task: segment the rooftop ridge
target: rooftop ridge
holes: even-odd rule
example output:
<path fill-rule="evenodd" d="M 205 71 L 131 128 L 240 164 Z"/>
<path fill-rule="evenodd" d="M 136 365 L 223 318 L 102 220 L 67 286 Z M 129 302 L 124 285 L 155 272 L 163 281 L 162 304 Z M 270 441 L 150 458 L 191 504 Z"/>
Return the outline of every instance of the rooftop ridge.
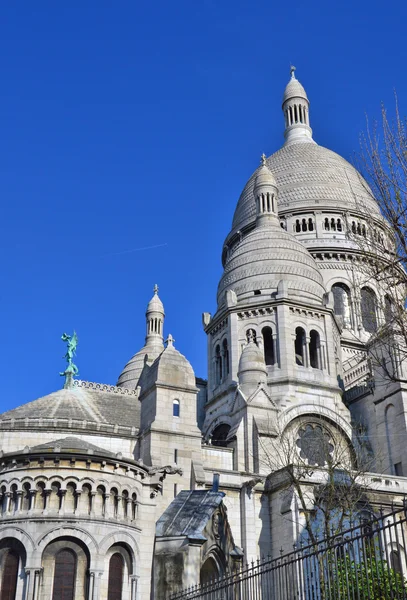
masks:
<path fill-rule="evenodd" d="M 73 382 L 73 388 L 82 388 L 89 389 L 95 391 L 106 392 L 106 391 L 120 394 L 125 395 L 138 396 L 138 390 L 130 390 L 130 389 L 112 385 L 86 381 L 84 380 L 79 380 L 75 379 Z"/>

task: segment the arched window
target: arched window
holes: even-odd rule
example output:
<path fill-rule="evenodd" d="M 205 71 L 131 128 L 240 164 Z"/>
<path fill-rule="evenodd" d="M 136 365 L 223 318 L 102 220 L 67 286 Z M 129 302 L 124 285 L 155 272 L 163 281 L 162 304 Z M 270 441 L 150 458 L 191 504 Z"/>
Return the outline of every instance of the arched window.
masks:
<path fill-rule="evenodd" d="M 68 483 L 66 486 L 66 490 L 64 506 L 64 510 L 67 512 L 74 512 L 76 507 L 76 501 L 77 497 L 76 492 L 76 487 L 75 483 Z"/>
<path fill-rule="evenodd" d="M 309 349 L 310 365 L 313 368 L 318 369 L 322 368 L 321 362 L 320 351 L 320 337 L 318 332 L 314 330 L 311 330 L 310 335 Z"/>
<path fill-rule="evenodd" d="M 301 220 L 297 219 L 295 225 L 295 231 L 297 232 L 301 232 L 301 226 L 300 221 Z"/>
<path fill-rule="evenodd" d="M 216 446 L 225 447 L 227 446 L 227 439 L 230 429 L 230 425 L 224 423 L 217 426 L 213 431 L 211 437 L 211 441 L 212 445 Z"/>
<path fill-rule="evenodd" d="M 342 226 L 341 219 L 338 218 L 337 221 L 337 231 L 340 231 L 338 232 L 342 231 Z"/>
<path fill-rule="evenodd" d="M 266 365 L 274 365 L 275 361 L 274 343 L 272 329 L 267 326 L 262 329 L 263 340 L 264 350 L 264 356 Z"/>
<path fill-rule="evenodd" d="M 220 384 L 222 380 L 222 359 L 220 347 L 218 344 L 215 349 L 215 365 L 216 385 Z"/>
<path fill-rule="evenodd" d="M 123 575 L 124 567 L 123 558 L 120 553 L 117 552 L 112 555 L 109 562 L 109 570 L 108 589 L 108 593 L 107 600 L 121 600 L 122 596 L 123 580 Z"/>
<path fill-rule="evenodd" d="M 324 223 L 324 228 L 327 232 L 328 231 L 330 230 L 329 219 L 327 218 L 325 218 Z"/>
<path fill-rule="evenodd" d="M 336 231 L 336 223 L 335 218 L 331 218 L 331 229 L 332 231 Z"/>
<path fill-rule="evenodd" d="M 45 507 L 46 498 L 45 491 L 45 483 L 43 482 L 38 482 L 37 487 L 37 492 L 35 498 L 35 508 L 38 509 L 43 510 Z"/>
<path fill-rule="evenodd" d="M 218 567 L 215 561 L 212 557 L 209 557 L 202 566 L 200 572 L 200 585 L 207 585 L 217 579 L 220 575 Z"/>
<path fill-rule="evenodd" d="M 75 552 L 67 548 L 64 548 L 58 552 L 55 558 L 55 564 L 53 590 L 52 600 L 74 600 L 75 596 L 75 588 L 76 568 L 77 558 Z"/>
<path fill-rule="evenodd" d="M 356 225 L 355 221 L 352 221 L 352 225 L 351 227 L 352 233 L 356 234 Z"/>
<path fill-rule="evenodd" d="M 173 402 L 173 416 L 175 417 L 179 417 L 180 415 L 180 404 L 179 400 L 175 399 Z"/>
<path fill-rule="evenodd" d="M 377 320 L 376 305 L 377 307 L 376 297 L 375 293 L 369 288 L 364 287 L 361 291 L 361 310 L 362 324 L 365 330 L 370 333 L 374 333 L 377 329 Z"/>
<path fill-rule="evenodd" d="M 394 307 L 392 299 L 388 296 L 386 295 L 384 299 L 384 312 L 385 320 L 386 324 L 390 324 L 393 320 L 394 316 Z"/>
<path fill-rule="evenodd" d="M 332 286 L 331 290 L 333 294 L 334 304 L 334 309 L 335 315 L 341 317 L 344 327 L 351 327 L 351 315 L 350 290 L 345 284 L 337 283 Z"/>
<path fill-rule="evenodd" d="M 16 596 L 18 572 L 19 564 L 19 554 L 14 550 L 8 550 L 4 561 L 3 570 L 2 582 L 1 587 L 1 598 L 5 600 L 15 600 Z"/>
<path fill-rule="evenodd" d="M 222 344 L 223 356 L 223 366 L 225 374 L 225 376 L 229 375 L 229 353 L 227 339 L 224 339 Z"/>
<path fill-rule="evenodd" d="M 314 226 L 312 218 L 309 218 L 308 221 L 308 227 L 309 231 L 313 231 L 314 230 Z"/>
<path fill-rule="evenodd" d="M 132 496 L 132 513 L 131 515 L 133 520 L 135 520 L 137 516 L 137 509 L 138 505 L 137 501 L 137 497 L 136 493 L 133 493 Z"/>
<path fill-rule="evenodd" d="M 60 490 L 61 484 L 58 482 L 53 482 L 51 485 L 51 493 L 49 497 L 48 506 L 49 510 L 59 511 L 60 507 Z"/>
<path fill-rule="evenodd" d="M 295 331 L 296 335 L 295 342 L 295 359 L 297 365 L 305 366 L 305 341 L 306 341 L 304 328 L 297 327 Z"/>
<path fill-rule="evenodd" d="M 306 232 L 307 230 L 307 221 L 304 217 L 302 220 L 302 227 L 301 227 L 303 232 Z"/>
<path fill-rule="evenodd" d="M 390 553 L 390 565 L 393 570 L 397 573 L 402 574 L 402 566 L 401 561 L 400 552 L 396 550 L 392 550 Z"/>
<path fill-rule="evenodd" d="M 30 508 L 31 500 L 31 496 L 30 492 L 31 488 L 30 483 L 27 482 L 23 484 L 22 510 L 27 512 Z"/>

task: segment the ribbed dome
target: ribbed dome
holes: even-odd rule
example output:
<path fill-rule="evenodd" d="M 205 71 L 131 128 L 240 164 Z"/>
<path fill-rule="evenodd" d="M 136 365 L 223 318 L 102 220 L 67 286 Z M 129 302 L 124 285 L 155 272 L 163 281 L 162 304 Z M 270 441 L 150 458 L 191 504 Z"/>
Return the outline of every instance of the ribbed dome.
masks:
<path fill-rule="evenodd" d="M 154 294 L 147 306 L 146 314 L 147 312 L 147 314 L 151 312 L 159 312 L 163 314 L 164 314 L 164 308 L 163 304 L 158 295 L 158 288 L 159 287 L 155 286 Z"/>
<path fill-rule="evenodd" d="M 264 375 L 264 381 L 267 377 L 267 368 L 265 363 L 263 351 L 252 341 L 250 341 L 243 349 L 239 362 L 238 375 L 240 383 L 244 383 L 248 380 L 255 374 L 259 381 L 262 379 L 261 375 Z"/>
<path fill-rule="evenodd" d="M 283 99 L 283 103 L 289 99 L 294 98 L 304 98 L 308 100 L 308 98 L 305 90 L 301 83 L 294 77 L 292 77 L 286 87 L 284 92 Z"/>
<path fill-rule="evenodd" d="M 267 159 L 267 165 L 274 175 L 279 191 L 278 205 L 279 211 L 307 207 L 313 209 L 327 207 L 342 210 L 358 210 L 376 214 L 380 214 L 379 207 L 374 199 L 367 183 L 352 165 L 333 151 L 313 143 L 299 143 L 285 146 Z M 236 230 L 255 220 L 256 211 L 253 191 L 255 179 L 258 174 L 257 169 L 247 183 L 239 199 L 234 216 L 232 229 Z"/>
<path fill-rule="evenodd" d="M 258 302 L 261 294 L 269 297 L 277 291 L 278 284 L 282 280 L 287 281 L 289 296 L 301 299 L 307 298 L 311 302 L 321 304 L 325 290 L 321 274 L 314 260 L 302 243 L 296 240 L 292 235 L 281 229 L 276 218 L 276 225 L 257 226 L 242 239 L 233 249 L 226 261 L 225 268 L 218 287 L 218 305 L 222 303 L 226 290 L 231 289 L 236 293 L 238 302 L 252 300 Z"/>
<path fill-rule="evenodd" d="M 140 385 L 142 389 L 149 389 L 152 384 L 157 381 L 179 387 L 195 387 L 195 375 L 192 367 L 188 360 L 173 345 L 173 341 L 172 336 L 169 336 L 166 347 L 156 359 L 149 369 L 145 371 L 140 379 Z"/>
<path fill-rule="evenodd" d="M 163 347 L 155 344 L 147 344 L 130 359 L 123 369 L 117 381 L 117 386 L 126 388 L 131 390 L 136 388 L 141 374 L 146 364 L 150 366 L 163 350 Z"/>
<path fill-rule="evenodd" d="M 264 164 L 259 167 L 255 179 L 254 188 L 266 185 L 276 186 L 276 181 L 272 173 L 268 167 Z"/>

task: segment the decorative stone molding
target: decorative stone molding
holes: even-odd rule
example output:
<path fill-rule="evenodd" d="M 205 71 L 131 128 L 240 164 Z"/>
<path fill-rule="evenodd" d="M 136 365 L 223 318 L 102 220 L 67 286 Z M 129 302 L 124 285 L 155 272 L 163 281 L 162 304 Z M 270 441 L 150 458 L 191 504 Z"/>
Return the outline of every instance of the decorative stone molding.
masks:
<path fill-rule="evenodd" d="M 137 389 L 133 390 L 130 390 L 126 388 L 105 384 L 80 380 L 74 380 L 73 384 L 74 388 L 83 388 L 93 390 L 91 391 L 110 392 L 115 393 L 123 395 L 128 395 L 137 396 L 138 394 Z"/>
<path fill-rule="evenodd" d="M 276 307 L 263 307 L 265 308 L 252 309 L 240 312 L 237 313 L 238 319 L 243 320 L 249 319 L 254 317 L 265 316 L 274 316 L 276 312 Z"/>

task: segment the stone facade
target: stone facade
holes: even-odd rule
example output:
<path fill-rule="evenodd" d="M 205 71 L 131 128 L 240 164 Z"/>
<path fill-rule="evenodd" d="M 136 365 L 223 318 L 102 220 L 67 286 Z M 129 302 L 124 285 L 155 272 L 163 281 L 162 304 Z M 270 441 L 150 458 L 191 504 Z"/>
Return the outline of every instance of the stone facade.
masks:
<path fill-rule="evenodd" d="M 315 143 L 310 125 L 309 98 L 293 73 L 284 93 L 285 144 L 281 150 L 263 159 L 241 194 L 222 254 L 224 271 L 218 285 L 216 314 L 203 313 L 203 326 L 207 335 L 208 380 L 196 378 L 191 364 L 175 347 L 171 335 L 164 344 L 164 308 L 156 288 L 146 311 L 146 343 L 126 364 L 116 386 L 79 382 L 0 415 L 1 470 L 0 475 L 0 596 L 31 600 L 59 599 L 61 585 L 74 590 L 75 599 L 147 600 L 223 573 L 237 561 L 290 550 L 301 534 L 305 515 L 287 481 L 282 449 L 287 440 L 300 458 L 317 467 L 303 487 L 311 491 L 320 480 L 325 464 L 318 447 L 308 444 L 313 435 L 321 435 L 333 452 L 341 452 L 348 463 L 369 455 L 372 472 L 364 475 L 374 503 L 397 502 L 407 491 L 407 454 L 406 392 L 400 384 L 384 382 L 383 375 L 370 367 L 367 350 L 385 317 L 380 307 L 385 293 L 374 281 L 362 285 L 363 266 L 357 239 L 375 236 L 385 247 L 391 245 L 391 233 L 365 181 L 347 161 Z M 210 491 L 219 473 L 219 490 Z M 366 316 L 366 301 L 372 312 Z"/>

